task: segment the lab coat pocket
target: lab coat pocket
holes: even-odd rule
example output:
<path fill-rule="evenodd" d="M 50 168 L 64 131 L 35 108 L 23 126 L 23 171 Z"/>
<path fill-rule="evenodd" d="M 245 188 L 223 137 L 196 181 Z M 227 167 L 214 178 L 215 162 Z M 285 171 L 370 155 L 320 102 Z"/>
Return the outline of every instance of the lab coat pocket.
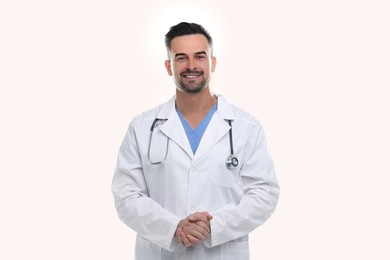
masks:
<path fill-rule="evenodd" d="M 236 187 L 239 183 L 239 167 L 234 168 L 232 169 L 228 169 L 226 165 L 227 154 L 220 155 L 218 154 L 214 154 L 213 157 L 213 166 L 211 174 L 211 178 L 215 184 L 219 186 L 230 187 Z"/>

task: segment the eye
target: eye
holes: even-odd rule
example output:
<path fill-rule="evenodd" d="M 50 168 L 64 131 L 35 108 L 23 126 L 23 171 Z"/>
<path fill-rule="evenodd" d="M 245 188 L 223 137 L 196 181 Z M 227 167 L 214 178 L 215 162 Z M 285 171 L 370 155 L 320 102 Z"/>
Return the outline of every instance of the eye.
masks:
<path fill-rule="evenodd" d="M 201 60 L 206 59 L 206 56 L 202 54 L 201 55 L 197 55 L 197 59 Z"/>
<path fill-rule="evenodd" d="M 175 60 L 180 62 L 185 60 L 185 56 L 177 56 L 175 59 Z"/>

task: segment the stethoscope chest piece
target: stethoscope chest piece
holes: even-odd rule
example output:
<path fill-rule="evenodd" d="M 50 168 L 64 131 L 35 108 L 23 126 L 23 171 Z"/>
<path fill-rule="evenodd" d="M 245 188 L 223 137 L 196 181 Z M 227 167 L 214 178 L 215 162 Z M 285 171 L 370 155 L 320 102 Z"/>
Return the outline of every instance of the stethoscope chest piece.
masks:
<path fill-rule="evenodd" d="M 231 154 L 226 160 L 226 167 L 230 170 L 231 170 L 238 166 L 239 162 L 238 158 L 233 154 Z"/>

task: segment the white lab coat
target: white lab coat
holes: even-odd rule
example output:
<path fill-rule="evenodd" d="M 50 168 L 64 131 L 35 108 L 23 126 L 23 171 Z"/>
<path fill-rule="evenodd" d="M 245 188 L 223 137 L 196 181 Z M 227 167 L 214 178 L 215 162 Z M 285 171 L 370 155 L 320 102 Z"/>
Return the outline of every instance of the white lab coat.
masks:
<path fill-rule="evenodd" d="M 249 259 L 248 233 L 266 221 L 274 211 L 278 200 L 279 188 L 274 171 L 274 166 L 269 153 L 262 125 L 252 116 L 227 102 L 223 97 L 218 96 L 218 107 L 209 124 L 194 155 L 183 127 L 175 109 L 175 96 L 163 104 L 134 118 L 130 124 L 120 149 L 112 185 L 112 189 L 119 218 L 137 233 L 135 253 L 135 260 L 173 260 L 177 259 L 238 260 Z M 199 211 L 207 211 L 212 215 L 210 236 L 203 243 L 187 248 L 177 243 L 174 236 L 179 221 L 190 214 Z M 232 119 L 233 146 L 240 165 L 232 170 L 227 169 L 225 161 L 230 154 L 229 129 L 228 119 Z M 150 152 L 148 157 L 151 125 L 156 118 L 160 119 L 154 130 Z M 151 161 L 161 161 L 166 155 L 166 159 L 161 165 L 152 165 Z M 166 153 L 168 139 L 168 149 Z"/>

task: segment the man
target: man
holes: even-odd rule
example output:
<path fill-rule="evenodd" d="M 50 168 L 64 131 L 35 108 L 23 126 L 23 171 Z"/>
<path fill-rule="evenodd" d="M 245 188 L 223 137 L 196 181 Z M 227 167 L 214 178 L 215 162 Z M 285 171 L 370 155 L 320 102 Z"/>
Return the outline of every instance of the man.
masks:
<path fill-rule="evenodd" d="M 169 75 L 173 77 L 176 87 L 176 95 L 166 103 L 143 113 L 132 120 L 119 152 L 116 170 L 113 179 L 112 188 L 119 217 L 124 223 L 137 232 L 135 255 L 137 260 L 168 260 L 182 259 L 213 260 L 221 259 L 244 260 L 249 259 L 248 234 L 268 219 L 275 209 L 279 194 L 279 187 L 275 176 L 273 163 L 269 153 L 262 125 L 251 115 L 227 102 L 223 97 L 212 94 L 209 85 L 211 74 L 215 69 L 217 61 L 213 54 L 212 38 L 202 26 L 194 23 L 181 23 L 170 28 L 165 38 L 168 56 L 165 66 Z"/>

